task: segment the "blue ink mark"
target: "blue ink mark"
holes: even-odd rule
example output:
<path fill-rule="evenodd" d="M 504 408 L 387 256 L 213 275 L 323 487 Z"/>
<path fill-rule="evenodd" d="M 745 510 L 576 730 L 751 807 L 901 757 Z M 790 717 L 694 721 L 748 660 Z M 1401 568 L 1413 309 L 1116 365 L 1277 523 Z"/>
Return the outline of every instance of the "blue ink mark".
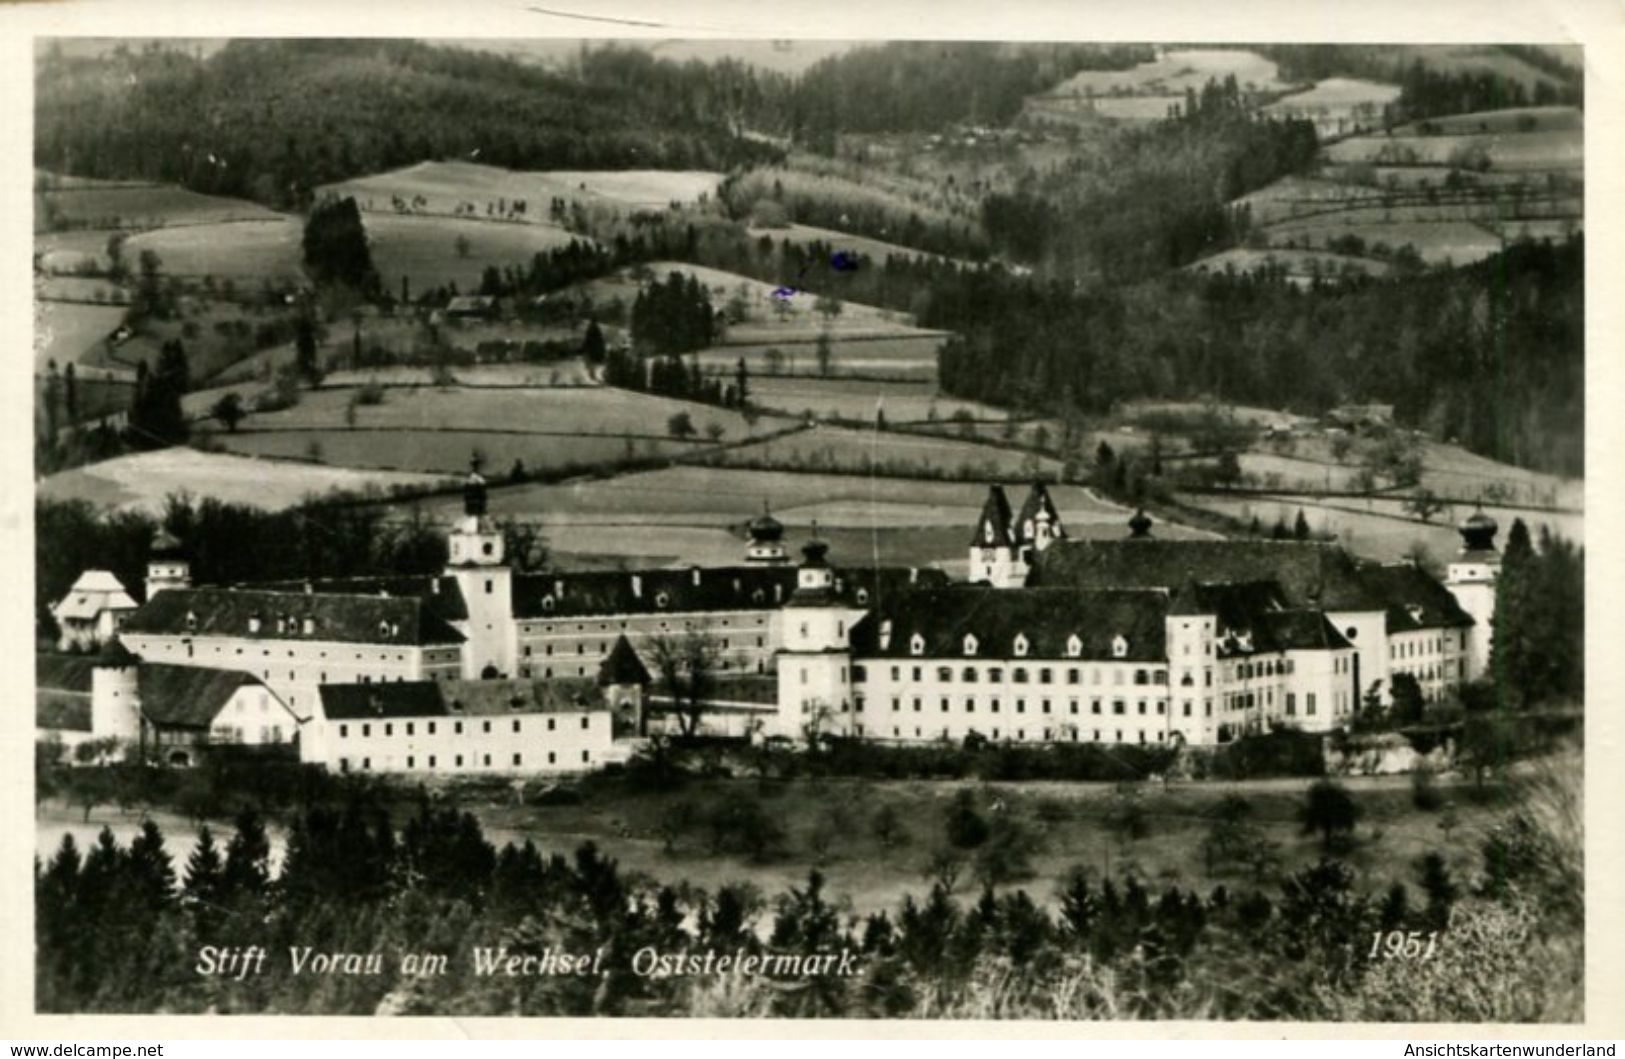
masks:
<path fill-rule="evenodd" d="M 788 299 L 794 296 L 796 289 L 792 287 L 782 286 L 775 289 L 772 293 L 772 297 L 780 299 Z"/>
<path fill-rule="evenodd" d="M 859 262 L 855 254 L 843 250 L 835 253 L 831 259 L 831 267 L 835 270 L 841 272 L 852 272 L 858 270 Z"/>

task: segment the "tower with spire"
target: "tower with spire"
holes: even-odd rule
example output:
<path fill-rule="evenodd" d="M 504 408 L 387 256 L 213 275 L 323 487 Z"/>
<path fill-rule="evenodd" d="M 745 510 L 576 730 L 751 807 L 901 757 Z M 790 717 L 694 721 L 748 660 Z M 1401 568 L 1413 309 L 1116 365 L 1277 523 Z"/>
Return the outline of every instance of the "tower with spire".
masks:
<path fill-rule="evenodd" d="M 512 602 L 512 571 L 506 560 L 504 535 L 487 515 L 487 486 L 479 471 L 481 461 L 477 453 L 470 460 L 470 472 L 463 487 L 464 511 L 448 536 L 448 562 L 445 573 L 457 581 L 467 612 L 467 619 L 460 624 L 467 641 L 463 656 L 463 675 L 466 680 L 513 673 L 516 641 Z"/>
<path fill-rule="evenodd" d="M 969 581 L 984 582 L 998 588 L 1019 587 L 1026 582 L 1027 565 L 1018 549 L 1014 531 L 1011 507 L 1002 485 L 995 484 L 989 487 L 988 495 L 976 525 L 969 551 Z"/>
<path fill-rule="evenodd" d="M 1461 633 L 1467 639 L 1462 652 L 1466 671 L 1459 676 L 1464 681 L 1477 680 L 1487 668 L 1496 602 L 1496 587 L 1501 567 L 1501 556 L 1494 543 L 1498 530 L 1498 523 L 1480 507 L 1458 526 L 1463 545 L 1447 567 L 1446 585 L 1464 611 L 1474 619 L 1474 627 Z"/>

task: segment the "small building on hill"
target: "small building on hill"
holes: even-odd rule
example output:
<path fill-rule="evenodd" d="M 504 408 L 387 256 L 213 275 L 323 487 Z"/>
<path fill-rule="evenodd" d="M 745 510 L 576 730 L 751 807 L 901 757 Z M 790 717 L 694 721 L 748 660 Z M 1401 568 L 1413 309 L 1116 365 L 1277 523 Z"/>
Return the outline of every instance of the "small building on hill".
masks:
<path fill-rule="evenodd" d="M 495 297 L 483 295 L 460 295 L 449 300 L 445 312 L 446 318 L 450 320 L 492 320 L 498 315 L 498 303 Z"/>

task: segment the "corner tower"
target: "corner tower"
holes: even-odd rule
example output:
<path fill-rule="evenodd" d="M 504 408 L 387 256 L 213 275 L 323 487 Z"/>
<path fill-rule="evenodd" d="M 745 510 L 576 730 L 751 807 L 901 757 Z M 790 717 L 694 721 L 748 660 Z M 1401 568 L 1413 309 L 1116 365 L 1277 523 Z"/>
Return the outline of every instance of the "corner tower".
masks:
<path fill-rule="evenodd" d="M 789 556 L 783 541 L 784 525 L 773 517 L 765 503 L 763 513 L 746 525 L 750 541 L 747 549 L 746 560 L 751 565 L 783 566 L 788 564 Z"/>
<path fill-rule="evenodd" d="M 973 582 L 985 582 L 997 588 L 1019 587 L 1025 584 L 1028 567 L 1017 548 L 1010 505 L 1002 486 L 995 484 L 990 487 L 970 545 L 968 579 Z"/>

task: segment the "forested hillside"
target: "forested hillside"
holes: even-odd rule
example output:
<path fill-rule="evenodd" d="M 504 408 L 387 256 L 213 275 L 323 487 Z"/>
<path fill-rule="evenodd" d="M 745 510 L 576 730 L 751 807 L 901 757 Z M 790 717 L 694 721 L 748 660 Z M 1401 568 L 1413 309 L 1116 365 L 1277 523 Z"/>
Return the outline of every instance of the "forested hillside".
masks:
<path fill-rule="evenodd" d="M 550 72 L 501 57 L 398 40 L 238 40 L 204 59 L 170 48 L 120 49 L 96 58 L 76 58 L 47 50 L 36 66 L 36 166 L 82 176 L 174 182 L 197 191 L 244 196 L 276 206 L 298 205 L 320 184 L 436 158 L 469 158 L 513 168 L 633 168 L 719 169 L 776 155 L 775 149 L 738 134 L 745 115 L 772 113 L 769 100 L 782 80 L 735 63 L 675 66 L 636 50 L 609 48 L 586 52 L 565 72 Z"/>
<path fill-rule="evenodd" d="M 936 283 L 923 324 L 960 332 L 941 354 L 941 383 L 948 392 L 964 397 L 1028 407 L 1056 402 L 1101 410 L 1116 401 L 1138 397 L 1212 395 L 1228 401 L 1313 412 L 1347 401 L 1392 402 L 1400 419 L 1501 461 L 1574 475 L 1584 472 L 1584 243 L 1576 237 L 1560 245 L 1525 242 L 1471 268 L 1302 289 L 1275 275 L 1174 276 L 1139 286 L 1089 294 L 988 273 L 965 273 Z"/>

